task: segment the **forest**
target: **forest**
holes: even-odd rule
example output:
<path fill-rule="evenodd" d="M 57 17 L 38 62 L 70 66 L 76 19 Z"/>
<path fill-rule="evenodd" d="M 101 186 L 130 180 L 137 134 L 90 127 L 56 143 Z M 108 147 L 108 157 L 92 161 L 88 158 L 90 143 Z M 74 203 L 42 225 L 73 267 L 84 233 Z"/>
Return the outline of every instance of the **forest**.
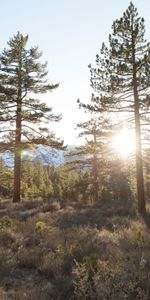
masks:
<path fill-rule="evenodd" d="M 6 47 L 0 54 L 0 300 L 91 300 L 121 300 L 125 299 L 134 300 L 150 300 L 150 148 L 149 139 L 150 87 L 150 44 L 145 37 L 145 21 L 131 1 L 122 16 L 114 21 L 107 42 L 103 42 L 93 64 L 89 64 L 90 85 L 93 90 L 90 102 L 74 99 L 80 111 L 87 115 L 87 119 L 75 125 L 78 136 L 84 140 L 81 144 L 72 146 L 68 145 L 51 130 L 49 124 L 60 122 L 64 115 L 54 113 L 53 108 L 44 101 L 44 96 L 59 89 L 59 83 L 53 83 L 49 82 L 47 62 L 43 62 L 42 54 L 38 46 L 28 47 L 29 35 L 24 35 L 19 31 L 10 38 Z M 43 163 L 42 159 L 35 159 L 34 155 L 40 145 L 44 146 L 49 153 L 54 149 L 64 157 L 64 164 Z M 5 154 L 11 155 L 14 164 L 9 165 L 9 160 L 5 159 Z"/>

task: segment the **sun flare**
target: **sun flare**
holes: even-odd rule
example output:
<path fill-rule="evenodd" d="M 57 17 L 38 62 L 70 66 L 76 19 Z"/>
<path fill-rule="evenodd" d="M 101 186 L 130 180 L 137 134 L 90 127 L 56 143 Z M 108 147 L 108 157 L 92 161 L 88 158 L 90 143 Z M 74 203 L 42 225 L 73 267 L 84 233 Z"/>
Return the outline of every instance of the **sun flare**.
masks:
<path fill-rule="evenodd" d="M 134 132 L 125 128 L 123 129 L 113 137 L 112 142 L 113 149 L 115 149 L 115 151 L 123 157 L 125 158 L 133 153 L 135 149 L 135 141 Z"/>

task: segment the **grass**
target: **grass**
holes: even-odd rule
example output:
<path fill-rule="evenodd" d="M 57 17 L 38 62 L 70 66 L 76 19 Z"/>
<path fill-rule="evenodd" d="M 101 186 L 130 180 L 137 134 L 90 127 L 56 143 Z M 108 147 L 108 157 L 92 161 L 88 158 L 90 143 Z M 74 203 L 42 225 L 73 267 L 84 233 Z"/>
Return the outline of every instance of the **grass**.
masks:
<path fill-rule="evenodd" d="M 144 218 L 138 215 L 134 207 L 131 203 L 122 203 L 118 201 L 102 202 L 95 206 L 75 205 L 61 208 L 59 203 L 52 204 L 40 201 L 24 202 L 17 204 L 13 204 L 8 201 L 4 201 L 0 203 L 0 300 L 26 300 L 46 300 L 53 299 L 58 300 L 111 299 L 109 300 L 138 299 L 150 300 L 150 235 L 148 222 L 149 216 L 149 206 L 147 216 Z"/>

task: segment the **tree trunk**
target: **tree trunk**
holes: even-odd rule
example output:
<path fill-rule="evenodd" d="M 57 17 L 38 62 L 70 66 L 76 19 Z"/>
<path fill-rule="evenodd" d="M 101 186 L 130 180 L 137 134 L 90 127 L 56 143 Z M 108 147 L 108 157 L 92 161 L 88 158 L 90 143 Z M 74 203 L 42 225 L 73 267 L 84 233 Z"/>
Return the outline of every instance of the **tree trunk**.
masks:
<path fill-rule="evenodd" d="M 21 183 L 20 185 L 21 177 L 21 154 L 19 150 L 19 145 L 17 146 L 16 144 L 15 154 L 15 158 L 14 175 L 14 187 L 13 198 L 13 202 L 20 202 L 20 189 Z"/>
<path fill-rule="evenodd" d="M 97 157 L 96 149 L 97 143 L 96 136 L 94 133 L 94 145 L 95 147 L 93 159 L 93 178 L 94 194 L 94 202 L 97 202 L 98 200 L 98 169 L 97 162 L 98 164 Z"/>
<path fill-rule="evenodd" d="M 13 198 L 13 202 L 20 202 L 20 198 L 21 180 L 21 120 L 22 120 L 21 116 L 22 102 L 21 83 L 21 60 L 19 63 L 19 71 L 20 69 L 18 76 L 18 93 L 17 102 L 16 121 L 16 125 L 15 148 L 15 152 L 14 171 L 14 185 Z"/>
<path fill-rule="evenodd" d="M 20 185 L 21 179 L 21 150 L 20 146 L 21 138 L 21 105 L 18 105 L 17 112 L 16 127 L 16 131 L 15 148 L 15 154 L 14 171 L 14 187 L 13 198 L 13 202 L 20 202 L 20 189 L 21 183 Z"/>
<path fill-rule="evenodd" d="M 96 159 L 93 170 L 93 178 L 94 192 L 94 202 L 97 202 L 98 200 L 98 182 L 97 169 L 96 162 L 97 164 L 97 159 Z M 94 159 L 95 161 L 95 158 Z"/>
<path fill-rule="evenodd" d="M 141 140 L 141 131 L 140 120 L 139 105 L 139 101 L 137 83 L 137 71 L 136 67 L 135 50 L 135 40 L 133 28 L 132 29 L 132 50 L 133 70 L 133 81 L 134 101 L 134 108 L 135 124 L 135 128 L 136 148 L 136 168 L 137 188 L 138 208 L 139 214 L 140 212 L 142 214 L 146 212 L 145 202 L 144 187 L 143 165 L 142 153 Z"/>
<path fill-rule="evenodd" d="M 136 143 L 136 165 L 137 183 L 137 187 L 138 205 L 138 209 L 139 213 L 145 213 L 146 210 L 145 205 L 144 185 L 143 170 L 142 150 L 141 147 L 141 136 L 140 121 L 140 117 L 138 108 L 136 104 L 135 102 L 135 129 Z M 135 96 L 135 101 L 136 103 L 136 98 Z"/>
<path fill-rule="evenodd" d="M 146 182 L 146 196 L 148 200 L 150 197 L 150 183 L 149 178 L 150 170 L 149 165 L 150 164 L 146 163 L 146 179 L 147 177 Z"/>

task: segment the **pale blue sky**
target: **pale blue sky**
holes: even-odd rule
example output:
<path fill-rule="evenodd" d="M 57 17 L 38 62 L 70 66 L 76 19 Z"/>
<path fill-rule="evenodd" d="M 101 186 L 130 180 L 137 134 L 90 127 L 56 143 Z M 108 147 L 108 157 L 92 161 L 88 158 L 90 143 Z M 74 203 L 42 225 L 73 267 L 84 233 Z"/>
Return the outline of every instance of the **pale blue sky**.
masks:
<path fill-rule="evenodd" d="M 0 42 L 0 51 L 4 48 L 7 42 L 18 30 L 24 34 L 29 34 L 29 42 L 28 46 L 33 45 L 38 45 L 39 49 L 43 51 L 43 58 L 48 61 L 49 77 L 52 83 L 60 82 L 60 87 L 52 93 L 43 98 L 53 107 L 54 112 L 63 113 L 63 120 L 58 124 L 52 127 L 59 136 L 65 138 L 65 143 L 74 144 L 79 141 L 75 139 L 77 133 L 74 129 L 76 123 L 85 119 L 85 113 L 79 109 L 76 100 L 79 98 L 85 102 L 90 100 L 91 93 L 90 84 L 90 76 L 88 66 L 89 63 L 95 64 L 95 54 L 99 51 L 102 41 L 107 42 L 108 35 L 111 31 L 111 27 L 113 20 L 121 17 L 123 12 L 128 6 L 130 1 L 126 0 L 48 0 L 9 0 L 1 2 L 0 21 L 1 19 Z M 150 0 L 136 0 L 132 2 L 138 7 L 139 15 L 145 17 L 146 31 L 146 38 L 150 41 Z"/>

